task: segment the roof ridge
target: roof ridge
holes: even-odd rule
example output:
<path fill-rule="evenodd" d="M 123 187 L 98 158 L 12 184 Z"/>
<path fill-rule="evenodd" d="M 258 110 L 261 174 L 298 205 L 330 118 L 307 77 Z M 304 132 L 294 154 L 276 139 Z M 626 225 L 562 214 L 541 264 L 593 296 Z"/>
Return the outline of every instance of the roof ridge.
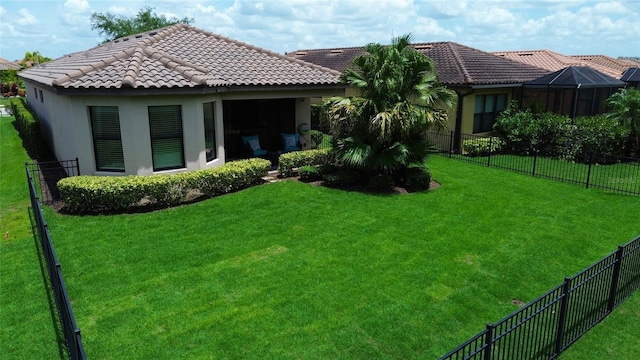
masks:
<path fill-rule="evenodd" d="M 57 78 L 52 81 L 52 85 L 56 86 L 58 85 L 62 85 L 63 83 L 86 74 L 93 71 L 99 70 L 107 66 L 112 64 L 117 61 L 121 60 L 130 55 L 127 51 L 131 51 L 129 47 L 104 59 L 101 59 L 95 62 L 74 71 L 72 71 Z"/>
<path fill-rule="evenodd" d="M 188 62 L 183 59 L 177 57 L 160 51 L 151 46 L 145 46 L 141 48 L 146 56 L 159 62 L 165 67 L 180 74 L 191 81 L 196 83 L 199 85 L 207 85 L 206 74 L 210 73 L 210 70 L 200 66 Z"/>
<path fill-rule="evenodd" d="M 141 47 L 136 47 L 131 55 L 130 53 L 129 65 L 122 80 L 122 86 L 129 87 L 135 87 L 135 83 L 138 77 L 140 68 L 143 60 L 144 52 Z"/>
<path fill-rule="evenodd" d="M 447 42 L 446 45 L 450 50 L 455 60 L 455 62 L 462 73 L 464 78 L 465 82 L 470 84 L 473 83 L 472 79 L 468 70 L 461 60 L 461 56 L 460 55 L 454 47 L 452 42 Z"/>

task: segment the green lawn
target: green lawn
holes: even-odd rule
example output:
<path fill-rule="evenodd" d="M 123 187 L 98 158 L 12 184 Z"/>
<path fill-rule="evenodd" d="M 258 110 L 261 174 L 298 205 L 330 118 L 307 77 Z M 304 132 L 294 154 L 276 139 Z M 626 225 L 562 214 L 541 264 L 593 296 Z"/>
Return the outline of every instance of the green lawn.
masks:
<path fill-rule="evenodd" d="M 256 187 L 242 192 L 178 208 L 144 214 L 82 217 L 62 216 L 49 211 L 47 216 L 87 351 L 92 358 L 108 358 L 124 350 L 130 358 L 214 357 L 219 358 L 436 358 L 482 329 L 487 322 L 495 321 L 515 310 L 514 298 L 528 302 L 640 233 L 637 210 L 640 198 L 606 193 L 436 157 L 431 160 L 435 177 L 444 185 L 433 192 L 394 196 L 378 196 L 349 193 L 289 181 Z"/>
<path fill-rule="evenodd" d="M 56 328 L 54 327 L 48 296 L 30 223 L 30 205 L 24 163 L 30 161 L 12 124 L 14 117 L 0 117 L 0 284 L 0 347 L 0 359 L 52 359 L 60 357 Z M 0 100 L 1 104 L 8 104 L 8 100 Z M 8 239 L 4 237 L 8 231 Z"/>
<path fill-rule="evenodd" d="M 74 217 L 45 210 L 88 357 L 92 359 L 119 358 L 244 358 L 435 359 L 484 328 L 518 308 L 510 302 L 515 298 L 528 302 L 639 234 L 638 197 L 617 195 L 434 156 L 430 164 L 441 187 L 431 192 L 392 196 L 378 196 L 338 191 L 289 181 L 267 184 L 191 205 L 144 214 Z M 2 119 L 2 207 L 16 211 L 2 212 L 2 230 L 11 229 L 10 240 L 2 239 L 0 329 L 3 341 L 0 352 L 8 358 L 54 358 L 60 356 L 34 241 L 30 231 L 23 163 L 28 160 L 18 144 L 13 128 Z M 576 358 L 586 358 L 592 347 L 624 346 L 616 358 L 630 359 L 640 351 L 638 342 L 625 340 L 625 334 L 639 329 L 632 321 L 640 308 L 637 293 L 613 315 L 630 321 L 606 321 L 593 330 L 617 334 L 576 343 Z"/>
<path fill-rule="evenodd" d="M 589 165 L 580 163 L 574 163 L 553 158 L 539 157 L 535 160 L 535 173 L 534 169 L 534 156 L 504 155 L 494 155 L 490 157 L 471 157 L 460 155 L 454 155 L 460 160 L 485 165 L 489 163 L 493 167 L 505 169 L 539 177 L 555 179 L 561 179 L 566 182 L 572 182 L 584 185 L 588 178 L 590 187 L 609 188 L 617 188 L 631 193 L 640 194 L 640 163 L 621 163 L 606 165 L 592 165 L 589 173 Z"/>

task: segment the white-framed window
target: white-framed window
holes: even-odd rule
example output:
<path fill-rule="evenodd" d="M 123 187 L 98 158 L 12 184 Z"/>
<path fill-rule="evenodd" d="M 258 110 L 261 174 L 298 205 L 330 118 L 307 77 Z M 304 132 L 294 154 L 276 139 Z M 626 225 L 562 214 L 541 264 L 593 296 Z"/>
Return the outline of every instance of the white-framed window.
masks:
<path fill-rule="evenodd" d="M 123 172 L 125 171 L 124 159 L 122 145 L 118 108 L 117 106 L 90 106 L 89 111 L 92 133 L 96 170 L 100 171 Z"/>
<path fill-rule="evenodd" d="M 181 105 L 165 105 L 163 106 L 149 106 L 148 109 L 153 165 L 153 170 L 157 171 L 184 168 L 185 164 L 182 121 Z"/>
<path fill-rule="evenodd" d="M 203 103 L 204 132 L 205 140 L 206 161 L 209 162 L 217 158 L 216 144 L 215 137 L 215 102 Z"/>

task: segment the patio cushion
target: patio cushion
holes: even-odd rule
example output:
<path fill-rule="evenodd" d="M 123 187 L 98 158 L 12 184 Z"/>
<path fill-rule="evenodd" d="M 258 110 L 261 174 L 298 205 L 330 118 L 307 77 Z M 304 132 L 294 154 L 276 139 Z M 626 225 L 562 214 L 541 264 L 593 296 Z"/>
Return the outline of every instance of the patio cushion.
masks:
<path fill-rule="evenodd" d="M 256 156 L 263 156 L 267 154 L 267 151 L 261 148 L 258 135 L 253 135 L 249 136 L 241 136 L 243 143 L 247 146 L 253 151 L 253 155 Z"/>
<path fill-rule="evenodd" d="M 301 149 L 299 145 L 299 135 L 297 134 L 289 134 L 281 133 L 282 140 L 284 147 L 284 151 L 286 152 L 293 151 L 297 151 L 301 150 Z"/>

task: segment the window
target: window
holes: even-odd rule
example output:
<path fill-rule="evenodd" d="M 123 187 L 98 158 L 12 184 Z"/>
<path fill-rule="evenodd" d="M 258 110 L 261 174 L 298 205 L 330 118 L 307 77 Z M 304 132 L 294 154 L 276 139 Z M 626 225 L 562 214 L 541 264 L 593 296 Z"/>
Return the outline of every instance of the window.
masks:
<path fill-rule="evenodd" d="M 476 133 L 492 131 L 494 122 L 499 114 L 506 109 L 507 103 L 507 94 L 493 94 L 489 95 L 477 95 L 475 98 L 474 119 L 473 132 Z"/>
<path fill-rule="evenodd" d="M 205 140 L 206 160 L 208 162 L 214 160 L 217 156 L 216 152 L 215 131 L 215 102 L 203 103 Z"/>
<path fill-rule="evenodd" d="M 44 101 L 43 93 L 42 90 L 39 90 L 40 100 L 42 104 Z"/>
<path fill-rule="evenodd" d="M 182 126 L 181 109 L 181 105 L 171 105 L 167 106 L 148 106 L 153 165 L 153 170 L 156 171 L 180 168 L 185 168 Z"/>
<path fill-rule="evenodd" d="M 35 87 L 34 89 L 34 95 L 35 99 L 38 99 L 38 91 Z"/>
<path fill-rule="evenodd" d="M 121 137 L 121 133 L 119 120 L 118 107 L 114 106 L 91 106 L 89 110 L 93 140 L 96 169 L 99 171 L 125 172 Z"/>

